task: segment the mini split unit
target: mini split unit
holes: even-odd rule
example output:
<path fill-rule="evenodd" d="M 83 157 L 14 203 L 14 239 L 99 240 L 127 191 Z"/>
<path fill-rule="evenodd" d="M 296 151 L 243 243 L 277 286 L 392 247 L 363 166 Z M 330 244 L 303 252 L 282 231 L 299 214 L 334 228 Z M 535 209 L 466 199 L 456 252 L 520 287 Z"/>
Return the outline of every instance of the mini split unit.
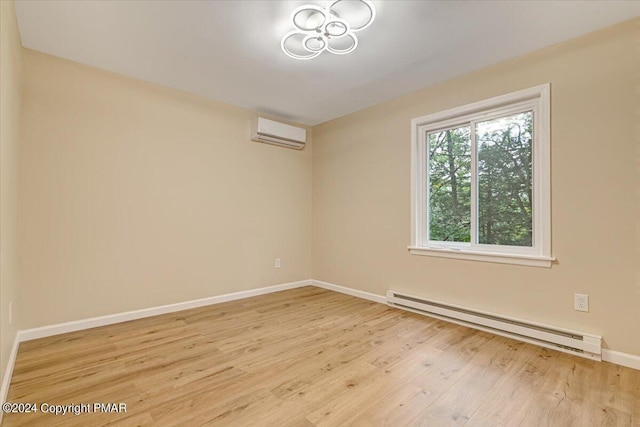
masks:
<path fill-rule="evenodd" d="M 300 150 L 304 147 L 306 140 L 306 129 L 266 119 L 258 116 L 252 123 L 251 136 L 251 140 L 258 142 L 281 146 Z"/>

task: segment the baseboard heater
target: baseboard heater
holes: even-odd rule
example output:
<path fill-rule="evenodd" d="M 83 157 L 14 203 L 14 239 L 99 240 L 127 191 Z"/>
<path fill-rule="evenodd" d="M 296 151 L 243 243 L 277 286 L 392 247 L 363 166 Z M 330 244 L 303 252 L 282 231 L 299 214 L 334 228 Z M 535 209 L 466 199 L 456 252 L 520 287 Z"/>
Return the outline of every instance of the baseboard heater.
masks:
<path fill-rule="evenodd" d="M 602 337 L 574 331 L 560 329 L 528 321 L 500 316 L 463 307 L 404 294 L 389 290 L 387 294 L 387 304 L 391 306 L 477 329 L 537 345 L 595 360 L 601 361 L 602 349 L 601 345 Z"/>

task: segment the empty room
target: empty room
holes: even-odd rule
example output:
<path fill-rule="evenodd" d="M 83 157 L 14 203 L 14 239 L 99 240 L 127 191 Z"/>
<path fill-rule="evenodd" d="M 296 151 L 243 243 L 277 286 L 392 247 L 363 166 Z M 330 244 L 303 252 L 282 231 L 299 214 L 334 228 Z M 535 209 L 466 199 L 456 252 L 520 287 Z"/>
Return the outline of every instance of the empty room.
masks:
<path fill-rule="evenodd" d="M 1 426 L 9 426 L 577 426 L 640 426 L 640 1 L 169 0 L 0 0 L 0 324 Z"/>

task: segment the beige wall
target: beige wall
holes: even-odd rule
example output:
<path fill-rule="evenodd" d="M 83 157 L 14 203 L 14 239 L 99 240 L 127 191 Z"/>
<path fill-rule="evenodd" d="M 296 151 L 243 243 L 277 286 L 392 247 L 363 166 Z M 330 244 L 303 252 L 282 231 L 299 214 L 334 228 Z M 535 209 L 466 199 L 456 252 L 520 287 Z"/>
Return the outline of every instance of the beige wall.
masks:
<path fill-rule="evenodd" d="M 18 146 L 20 122 L 21 82 L 21 41 L 17 26 L 13 3 L 8 1 L 0 1 L 0 238 L 0 378 L 4 375 L 6 366 L 17 330 L 17 320 L 15 314 L 11 326 L 9 322 L 9 303 L 17 303 L 18 279 L 17 257 L 18 245 L 17 235 L 18 224 Z"/>
<path fill-rule="evenodd" d="M 302 152 L 249 141 L 250 111 L 128 78 L 25 49 L 24 54 L 24 101 L 20 164 L 20 260 L 22 329 L 217 295 L 310 278 L 311 189 L 311 143 Z M 274 269 L 274 258 L 282 258 L 282 268 Z"/>
<path fill-rule="evenodd" d="M 640 356 L 640 143 L 637 127 L 640 104 L 638 95 L 640 18 L 470 74 L 314 127 L 312 278 L 379 294 L 391 289 L 540 322 L 603 335 L 606 347 Z M 410 120 L 416 117 L 544 83 L 551 82 L 552 112 L 552 249 L 559 262 L 550 269 L 505 265 L 408 255 L 407 247 L 410 242 Z M 590 294 L 590 313 L 573 311 L 573 292 Z"/>

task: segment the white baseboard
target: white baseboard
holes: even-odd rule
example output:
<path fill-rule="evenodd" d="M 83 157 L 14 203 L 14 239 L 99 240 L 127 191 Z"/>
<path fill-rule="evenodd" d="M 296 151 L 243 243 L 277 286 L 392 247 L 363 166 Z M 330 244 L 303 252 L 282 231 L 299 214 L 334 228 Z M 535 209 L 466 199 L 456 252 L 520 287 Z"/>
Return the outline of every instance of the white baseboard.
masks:
<path fill-rule="evenodd" d="M 7 364 L 3 378 L 2 383 L 0 390 L 0 404 L 5 403 L 7 397 L 12 375 L 17 354 L 20 341 L 18 332 L 15 337 L 11 352 Z M 3 411 L 0 411 L 0 425 L 2 421 Z"/>
<path fill-rule="evenodd" d="M 314 286 L 333 291 L 364 299 L 365 299 L 383 304 L 386 304 L 386 297 L 382 295 L 375 294 L 338 285 L 327 282 L 316 280 L 311 280 L 310 283 Z"/>
<path fill-rule="evenodd" d="M 326 282 L 314 280 L 299 281 L 221 295 L 132 311 L 56 324 L 19 331 L 17 337 L 19 342 L 42 338 L 60 334 L 72 332 L 160 315 L 210 305 L 281 291 L 310 285 L 380 303 L 386 304 L 386 298 L 380 295 L 341 286 Z"/>
<path fill-rule="evenodd" d="M 602 349 L 602 360 L 608 362 L 627 367 L 635 369 L 640 370 L 640 356 L 630 354 L 608 349 Z"/>
<path fill-rule="evenodd" d="M 20 342 L 66 333 L 144 318 L 215 304 L 291 289 L 312 285 L 310 280 L 300 281 L 271 286 L 226 294 L 194 300 L 115 314 L 68 322 L 19 331 L 18 336 Z"/>
<path fill-rule="evenodd" d="M 294 282 L 254 289 L 172 304 L 98 317 L 35 328 L 17 332 L 11 354 L 8 362 L 0 391 L 1 402 L 4 403 L 7 396 L 18 348 L 20 342 L 117 323 L 149 317 L 179 311 L 267 294 L 310 285 L 383 304 L 387 303 L 386 297 L 381 295 L 371 293 L 317 280 L 305 280 Z M 640 370 L 640 356 L 620 352 L 608 349 L 602 349 L 602 360 L 612 363 Z M 0 423 L 3 415 L 0 410 Z"/>

